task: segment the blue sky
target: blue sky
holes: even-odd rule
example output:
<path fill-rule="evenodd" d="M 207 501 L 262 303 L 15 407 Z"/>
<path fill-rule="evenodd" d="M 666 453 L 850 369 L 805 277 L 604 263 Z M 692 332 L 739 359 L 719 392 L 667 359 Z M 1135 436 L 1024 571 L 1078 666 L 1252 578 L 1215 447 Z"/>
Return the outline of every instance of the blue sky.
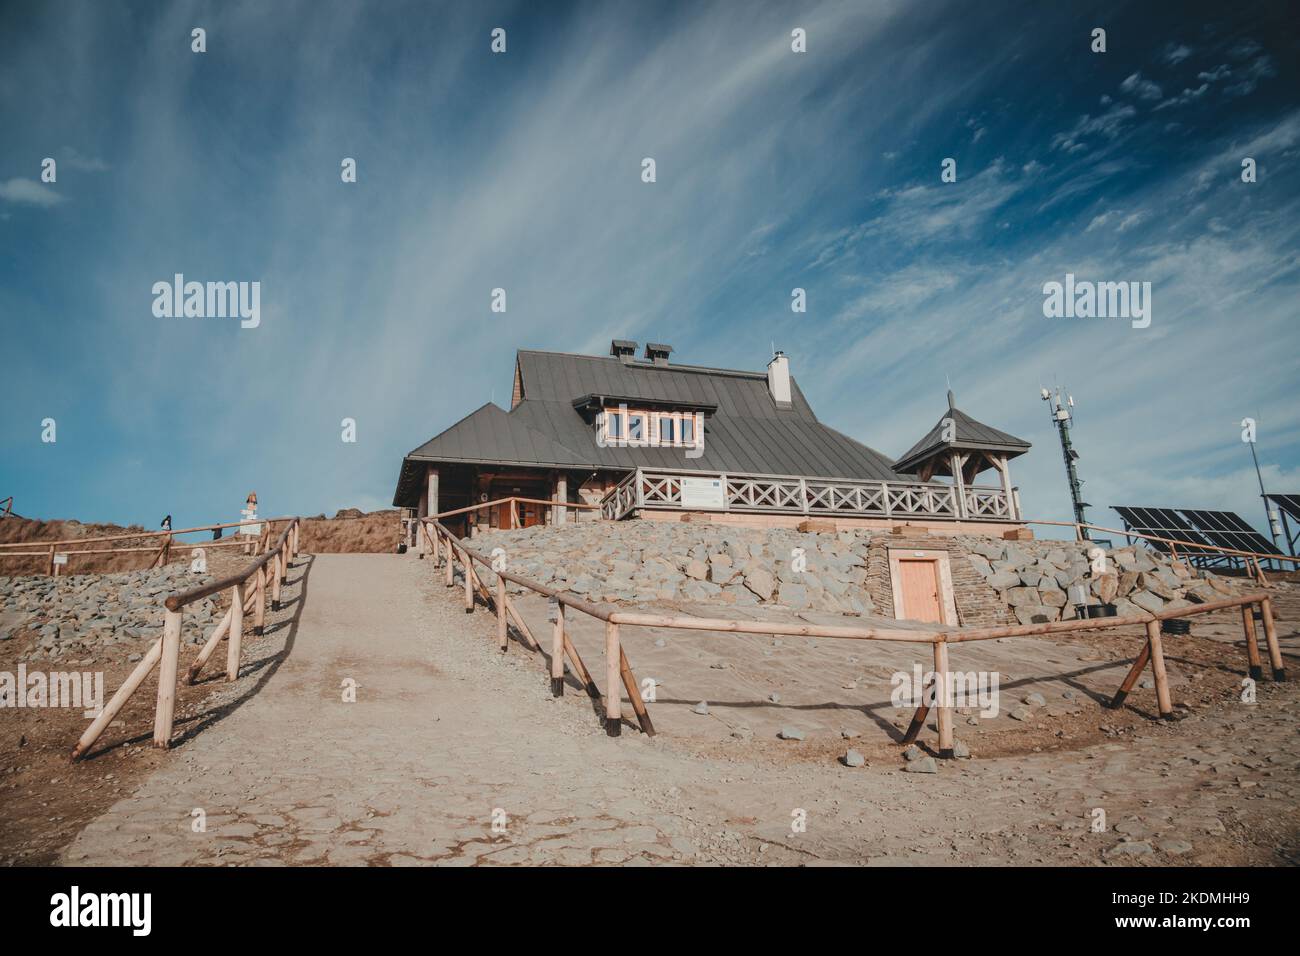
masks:
<path fill-rule="evenodd" d="M 388 506 L 402 455 L 489 398 L 508 406 L 515 347 L 604 353 L 612 336 L 672 343 L 681 362 L 761 370 L 776 342 L 823 421 L 896 457 L 941 416 L 948 379 L 964 411 L 1035 443 L 1013 469 L 1027 514 L 1060 520 L 1070 513 L 1060 454 L 1038 387 L 1063 383 L 1074 395 L 1086 497 L 1091 501 L 1234 509 L 1263 524 L 1240 419 L 1256 417 L 1269 490 L 1300 493 L 1297 290 L 1300 273 L 1300 37 L 1286 4 L 869 2 L 849 3 L 362 4 L 335 2 L 0 4 L 0 323 L 5 352 L 0 438 L 0 491 L 25 515 L 154 524 L 169 511 L 180 524 L 233 516 L 251 488 L 270 514 Z M 151 285 L 178 272 L 201 281 L 261 281 L 261 326 L 246 330 L 230 319 L 155 318 Z M 1044 317 L 1042 286 L 1069 273 L 1096 281 L 1151 281 L 1153 323 Z M 342 157 L 358 160 L 358 183 L 340 182 Z M 791 288 L 807 289 L 808 313 L 790 312 Z M 489 52 L 492 28 L 507 29 L 507 53 Z M 40 183 L 42 158 L 58 160 L 57 183 Z M 342 418 L 357 420 L 357 443 L 339 441 Z M 1089 51 L 1092 28 L 1107 29 L 1107 52 Z M 1257 160 L 1258 182 L 1240 182 L 1242 158 Z M 190 51 L 193 27 L 207 30 L 207 53 Z M 793 28 L 807 30 L 807 54 L 790 51 Z M 507 313 L 489 311 L 495 287 L 507 289 Z M 57 443 L 41 443 L 42 419 L 57 420 Z M 657 183 L 640 182 L 645 156 L 657 160 Z M 939 181 L 944 158 L 957 160 L 957 182 Z"/>

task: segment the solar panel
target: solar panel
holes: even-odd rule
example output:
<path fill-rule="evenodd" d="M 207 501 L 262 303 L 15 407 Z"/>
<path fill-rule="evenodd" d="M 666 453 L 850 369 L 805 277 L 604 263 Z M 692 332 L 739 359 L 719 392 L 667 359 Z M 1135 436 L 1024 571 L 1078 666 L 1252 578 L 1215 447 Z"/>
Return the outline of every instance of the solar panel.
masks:
<path fill-rule="evenodd" d="M 1282 553 L 1272 542 L 1262 536 L 1234 512 L 1222 511 L 1183 510 L 1183 514 L 1196 525 L 1203 535 L 1213 543 L 1225 548 L 1269 554 L 1278 554 Z"/>
<path fill-rule="evenodd" d="M 1136 533 L 1150 535 L 1198 544 L 1212 544 L 1207 539 L 1191 527 L 1177 511 L 1172 509 L 1131 506 L 1112 506 L 1114 510 L 1120 514 L 1128 528 Z M 1164 542 L 1154 541 L 1146 541 L 1147 545 L 1166 554 L 1171 553 L 1172 547 Z"/>
<path fill-rule="evenodd" d="M 1300 521 L 1300 495 L 1285 495 L 1271 494 L 1266 497 L 1276 504 L 1288 515 L 1295 520 Z"/>

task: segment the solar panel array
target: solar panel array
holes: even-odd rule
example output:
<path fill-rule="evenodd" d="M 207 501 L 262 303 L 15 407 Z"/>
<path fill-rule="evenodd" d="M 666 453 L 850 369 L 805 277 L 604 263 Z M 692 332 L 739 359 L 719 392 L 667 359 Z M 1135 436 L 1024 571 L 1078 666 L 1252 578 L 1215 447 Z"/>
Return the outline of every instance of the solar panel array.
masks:
<path fill-rule="evenodd" d="M 1136 533 L 1161 537 L 1220 548 L 1268 554 L 1282 554 L 1275 545 L 1256 531 L 1234 512 L 1185 509 L 1152 508 L 1132 506 L 1113 506 L 1130 530 Z M 1157 541 L 1147 541 L 1148 546 L 1169 554 L 1173 546 Z M 1296 504 L 1300 507 L 1300 496 L 1288 496 L 1296 499 Z"/>
<path fill-rule="evenodd" d="M 1271 494 L 1266 496 L 1281 508 L 1288 515 L 1295 520 L 1300 521 L 1300 495 L 1285 495 Z"/>
<path fill-rule="evenodd" d="M 1278 554 L 1282 553 L 1271 541 L 1261 535 L 1234 512 L 1218 511 L 1184 510 L 1184 514 L 1215 544 L 1225 548 L 1271 554 Z"/>
<path fill-rule="evenodd" d="M 1201 544 L 1211 544 L 1205 538 L 1196 532 L 1178 512 L 1172 509 L 1139 507 L 1135 506 L 1112 506 L 1119 513 L 1130 530 L 1140 534 L 1150 535 Z M 1164 553 L 1171 553 L 1171 546 L 1160 541 L 1148 541 L 1149 546 Z"/>

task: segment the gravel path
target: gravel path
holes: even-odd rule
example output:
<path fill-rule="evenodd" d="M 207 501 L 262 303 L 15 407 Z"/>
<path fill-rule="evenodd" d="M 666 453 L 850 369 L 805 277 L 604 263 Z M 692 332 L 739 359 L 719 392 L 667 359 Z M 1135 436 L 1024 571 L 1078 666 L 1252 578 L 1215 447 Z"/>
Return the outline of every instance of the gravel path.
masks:
<path fill-rule="evenodd" d="M 896 758 L 849 770 L 825 754 L 775 758 L 769 753 L 703 751 L 668 733 L 649 740 L 628 727 L 620 739 L 606 738 L 585 696 L 550 697 L 544 662 L 512 642 L 508 655 L 498 653 L 491 613 L 464 614 L 459 590 L 445 591 L 426 562 L 409 555 L 327 555 L 303 558 L 286 599 L 295 598 L 265 639 L 253 640 L 242 678 L 223 693 L 244 702 L 177 747 L 143 784 L 84 829 L 62 856 L 75 864 L 333 864 L 840 863 L 1294 863 L 1300 746 L 1294 731 L 1300 711 L 1297 684 L 1261 684 L 1258 705 L 1223 704 L 1172 725 L 1154 723 L 1139 737 L 1071 751 L 943 763 L 938 774 L 903 773 Z M 348 680 L 356 682 L 356 703 L 342 701 Z M 1106 810 L 1106 829 L 1092 830 L 1097 808 Z M 206 830 L 195 832 L 195 810 L 206 815 Z M 587 661 L 601 679 L 600 659 Z"/>

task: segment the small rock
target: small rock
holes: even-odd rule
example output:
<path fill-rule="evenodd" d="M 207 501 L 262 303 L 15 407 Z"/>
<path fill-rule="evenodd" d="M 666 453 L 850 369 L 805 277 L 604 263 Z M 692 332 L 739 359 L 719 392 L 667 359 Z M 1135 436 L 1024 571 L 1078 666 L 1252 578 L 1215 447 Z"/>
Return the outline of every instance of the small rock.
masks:
<path fill-rule="evenodd" d="M 1032 711 L 1028 707 L 1021 705 L 1013 709 L 1008 716 L 1013 719 L 1020 721 L 1028 720 L 1032 715 Z"/>
<path fill-rule="evenodd" d="M 954 741 L 953 750 L 953 756 L 958 759 L 970 759 L 972 753 L 967 745 L 961 741 Z"/>
<path fill-rule="evenodd" d="M 1030 706 L 1043 706 L 1046 702 L 1044 696 L 1040 693 L 1034 692 L 1023 698 L 1023 703 Z"/>
<path fill-rule="evenodd" d="M 768 695 L 768 701 L 774 704 L 780 703 L 781 698 L 779 693 L 774 692 Z"/>
<path fill-rule="evenodd" d="M 699 715 L 709 715 L 709 709 L 706 701 L 701 701 L 693 707 L 692 712 Z"/>
<path fill-rule="evenodd" d="M 908 746 L 903 752 L 902 756 L 907 761 L 911 762 L 919 759 L 924 756 L 924 752 L 917 746 L 913 744 Z"/>
<path fill-rule="evenodd" d="M 777 736 L 782 739 L 800 741 L 805 739 L 804 733 L 796 727 L 782 727 Z"/>
<path fill-rule="evenodd" d="M 1112 858 L 1130 856 L 1142 856 L 1151 855 L 1154 851 L 1150 844 L 1144 841 L 1134 841 L 1130 842 L 1122 842 L 1107 850 L 1103 855 L 1107 858 Z"/>
<path fill-rule="evenodd" d="M 908 763 L 903 768 L 905 772 L 918 773 L 937 773 L 938 769 L 934 758 L 928 756 Z"/>
<path fill-rule="evenodd" d="M 860 767 L 865 766 L 865 759 L 862 754 L 855 750 L 849 749 L 846 753 L 843 759 L 844 764 L 849 767 Z"/>

